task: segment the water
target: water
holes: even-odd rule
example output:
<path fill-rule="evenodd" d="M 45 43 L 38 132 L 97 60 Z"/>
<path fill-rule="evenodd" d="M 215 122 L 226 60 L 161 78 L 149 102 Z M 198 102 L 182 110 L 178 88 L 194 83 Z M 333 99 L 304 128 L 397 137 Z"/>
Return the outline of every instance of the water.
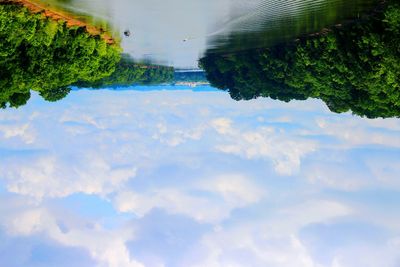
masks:
<path fill-rule="evenodd" d="M 247 40 L 232 48 L 233 50 L 264 47 L 276 42 L 297 37 L 299 34 L 317 32 L 346 18 L 353 18 L 372 6 L 375 1 L 369 0 L 365 1 L 359 0 L 353 1 L 335 0 L 331 1 L 321 0 L 282 1 L 272 0 L 205 0 L 201 1 L 173 0 L 164 1 L 160 0 L 117 0 L 113 1 L 101 0 L 74 0 L 64 1 L 44 0 L 50 4 L 86 18 L 93 22 L 108 22 L 109 26 L 114 33 L 122 39 L 122 46 L 125 52 L 131 54 L 135 59 L 170 65 L 179 68 L 196 68 L 198 59 L 204 54 L 207 49 L 219 49 L 225 45 L 234 41 L 239 38 Z M 128 29 L 133 33 L 130 38 L 124 38 L 123 32 Z"/>

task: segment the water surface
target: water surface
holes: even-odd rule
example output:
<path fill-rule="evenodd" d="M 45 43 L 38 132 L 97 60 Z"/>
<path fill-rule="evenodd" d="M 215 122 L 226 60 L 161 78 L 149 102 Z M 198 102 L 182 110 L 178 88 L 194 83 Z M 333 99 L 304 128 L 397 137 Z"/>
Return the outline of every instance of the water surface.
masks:
<path fill-rule="evenodd" d="M 251 0 L 247 1 L 237 0 L 206 0 L 202 1 L 172 0 L 167 1 L 157 0 L 118 0 L 114 1 L 100 0 L 72 0 L 66 1 L 44 0 L 52 5 L 86 17 L 93 22 L 104 21 L 108 22 L 114 33 L 122 38 L 122 45 L 125 52 L 130 54 L 136 59 L 161 63 L 181 68 L 190 68 L 197 67 L 197 61 L 208 48 L 216 49 L 234 40 L 236 36 L 246 34 L 246 43 L 241 42 L 239 49 L 248 49 L 267 46 L 277 42 L 292 38 L 304 33 L 318 32 L 323 28 L 339 22 L 347 18 L 354 18 L 377 2 L 370 0 L 363 0 L 349 1 L 337 0 L 329 1 L 323 0 L 287 1 L 265 0 Z M 130 38 L 124 38 L 122 33 L 128 29 L 132 34 Z"/>

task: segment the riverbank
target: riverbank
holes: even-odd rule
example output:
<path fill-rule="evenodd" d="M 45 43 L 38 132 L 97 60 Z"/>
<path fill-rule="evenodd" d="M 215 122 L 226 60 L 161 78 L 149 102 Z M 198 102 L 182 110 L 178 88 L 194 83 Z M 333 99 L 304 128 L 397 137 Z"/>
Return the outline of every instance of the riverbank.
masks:
<path fill-rule="evenodd" d="M 33 13 L 42 13 L 45 17 L 50 18 L 57 21 L 64 21 L 68 27 L 81 27 L 85 28 L 88 33 L 94 36 L 99 36 L 106 41 L 107 44 L 115 44 L 116 40 L 108 33 L 102 29 L 76 18 L 72 14 L 68 14 L 62 11 L 53 9 L 47 5 L 38 1 L 28 0 L 9 0 L 7 1 L 0 1 L 0 4 L 15 4 L 23 6 Z"/>

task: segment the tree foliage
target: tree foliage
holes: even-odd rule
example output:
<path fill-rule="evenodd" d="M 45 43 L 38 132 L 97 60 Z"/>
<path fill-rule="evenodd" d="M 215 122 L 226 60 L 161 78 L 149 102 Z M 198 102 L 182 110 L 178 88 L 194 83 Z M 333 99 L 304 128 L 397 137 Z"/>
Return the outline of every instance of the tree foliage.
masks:
<path fill-rule="evenodd" d="M 93 88 L 116 87 L 122 87 L 135 85 L 140 84 L 156 84 L 167 83 L 172 81 L 174 77 L 174 68 L 165 66 L 155 65 L 146 65 L 137 63 L 128 55 L 124 54 L 120 62 L 116 66 L 115 71 L 109 76 L 96 81 L 80 81 L 74 84 L 75 86 L 82 87 Z"/>
<path fill-rule="evenodd" d="M 67 95 L 69 91 L 68 86 L 78 81 L 95 81 L 108 76 L 114 72 L 116 63 L 120 61 L 120 48 L 116 45 L 109 45 L 99 36 L 90 35 L 83 27 L 67 27 L 66 22 L 53 20 L 40 13 L 33 14 L 26 8 L 20 5 L 7 3 L 0 5 L 0 107 L 4 108 L 8 106 L 17 107 L 26 103 L 30 95 L 30 90 L 38 91 L 43 98 L 49 101 L 56 101 Z"/>
<path fill-rule="evenodd" d="M 332 111 L 340 113 L 351 110 L 355 114 L 371 118 L 382 117 L 400 117 L 400 5 L 390 4 L 384 6 L 370 14 L 340 27 L 333 27 L 328 33 L 302 37 L 295 42 L 282 43 L 269 48 L 254 50 L 231 54 L 223 54 L 209 53 L 200 60 L 200 66 L 205 69 L 208 78 L 213 86 L 228 91 L 235 100 L 250 99 L 262 96 L 287 101 L 294 99 L 303 100 L 311 97 L 322 99 Z"/>

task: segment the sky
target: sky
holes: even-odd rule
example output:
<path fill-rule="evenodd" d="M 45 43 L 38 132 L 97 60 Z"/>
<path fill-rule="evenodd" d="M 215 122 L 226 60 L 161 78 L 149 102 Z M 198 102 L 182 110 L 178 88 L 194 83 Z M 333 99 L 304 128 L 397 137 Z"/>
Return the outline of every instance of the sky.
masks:
<path fill-rule="evenodd" d="M 333 114 L 318 100 L 294 101 L 287 103 L 266 99 L 236 102 L 225 92 L 179 90 L 145 91 L 79 90 L 57 103 L 44 102 L 36 93 L 25 107 L 0 111 L 0 267 L 94 266 L 103 267 L 203 267 L 267 266 L 272 267 L 400 267 L 400 119 L 366 119 L 349 114 Z"/>

